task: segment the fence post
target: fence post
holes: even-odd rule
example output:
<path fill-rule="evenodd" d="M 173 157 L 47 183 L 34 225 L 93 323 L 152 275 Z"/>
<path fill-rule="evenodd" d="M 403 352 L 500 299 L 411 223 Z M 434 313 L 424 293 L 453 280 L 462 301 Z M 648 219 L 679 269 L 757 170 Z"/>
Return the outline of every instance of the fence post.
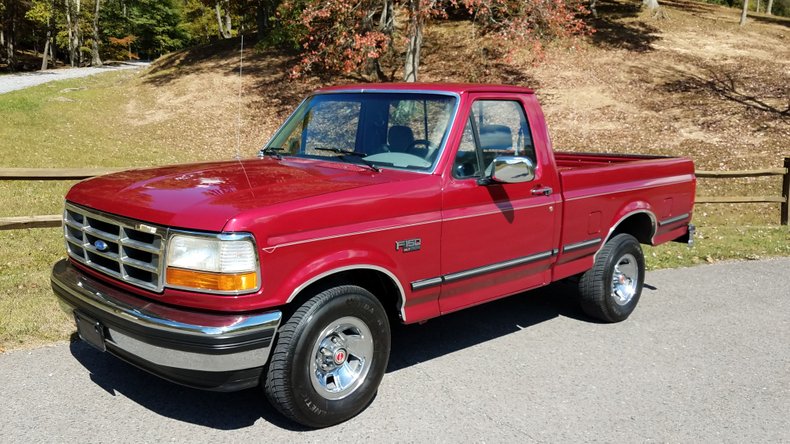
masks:
<path fill-rule="evenodd" d="M 781 225 L 788 225 L 790 209 L 790 158 L 784 158 L 784 167 L 786 171 L 783 177 L 782 195 L 784 199 L 781 205 Z"/>

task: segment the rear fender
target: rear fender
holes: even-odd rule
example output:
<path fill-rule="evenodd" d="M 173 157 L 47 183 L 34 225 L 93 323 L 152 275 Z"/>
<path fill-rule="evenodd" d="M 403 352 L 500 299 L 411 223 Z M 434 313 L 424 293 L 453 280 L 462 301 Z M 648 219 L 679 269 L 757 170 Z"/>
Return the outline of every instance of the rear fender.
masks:
<path fill-rule="evenodd" d="M 639 239 L 641 243 L 648 243 L 652 244 L 658 225 L 654 210 L 650 204 L 644 201 L 635 201 L 625 205 L 617 211 L 612 219 L 611 225 L 606 237 L 601 245 L 601 249 L 611 237 L 616 233 L 623 223 L 627 221 L 634 216 L 642 214 L 646 215 L 650 221 L 649 233 L 647 239 Z M 597 258 L 597 251 L 595 256 Z"/>

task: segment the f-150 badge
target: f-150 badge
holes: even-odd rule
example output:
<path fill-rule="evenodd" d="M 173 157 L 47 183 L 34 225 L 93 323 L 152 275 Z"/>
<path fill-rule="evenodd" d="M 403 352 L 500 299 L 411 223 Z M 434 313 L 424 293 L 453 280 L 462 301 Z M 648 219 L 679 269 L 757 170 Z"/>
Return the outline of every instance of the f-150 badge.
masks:
<path fill-rule="evenodd" d="M 396 241 L 396 251 L 401 250 L 405 252 L 417 251 L 421 249 L 421 239 L 417 238 L 415 239 L 411 239 Z"/>

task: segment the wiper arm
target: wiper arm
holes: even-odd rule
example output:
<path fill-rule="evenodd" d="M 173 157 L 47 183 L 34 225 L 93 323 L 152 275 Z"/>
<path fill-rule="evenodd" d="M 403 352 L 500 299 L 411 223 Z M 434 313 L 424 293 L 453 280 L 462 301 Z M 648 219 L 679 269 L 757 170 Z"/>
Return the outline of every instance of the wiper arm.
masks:
<path fill-rule="evenodd" d="M 338 148 L 320 147 L 313 148 L 318 151 L 326 151 L 335 153 L 340 154 L 339 158 L 344 159 L 345 156 L 352 156 L 356 157 L 367 166 L 372 170 L 376 172 L 380 172 L 381 170 L 369 161 L 364 158 L 368 155 L 366 153 L 355 151 L 342 149 Z"/>
<path fill-rule="evenodd" d="M 259 157 L 263 157 L 267 155 L 270 155 L 274 157 L 279 160 L 283 159 L 279 152 L 286 151 L 282 148 L 272 147 L 267 147 L 265 148 L 260 150 L 258 154 Z"/>

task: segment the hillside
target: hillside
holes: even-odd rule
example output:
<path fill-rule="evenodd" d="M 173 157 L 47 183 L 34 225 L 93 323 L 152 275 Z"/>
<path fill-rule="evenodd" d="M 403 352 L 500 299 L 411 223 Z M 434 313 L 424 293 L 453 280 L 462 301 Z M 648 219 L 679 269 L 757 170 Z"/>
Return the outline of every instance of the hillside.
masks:
<path fill-rule="evenodd" d="M 754 16 L 742 30 L 738 25 L 738 10 L 682 0 L 662 2 L 669 18 L 657 20 L 641 12 L 638 3 L 608 0 L 599 3 L 600 18 L 593 23 L 598 32 L 577 45 L 558 44 L 550 47 L 543 62 L 535 64 L 527 51 L 515 55 L 513 64 L 502 64 L 496 41 L 475 39 L 470 22 L 445 22 L 430 27 L 426 33 L 421 81 L 465 81 L 521 84 L 536 88 L 546 113 L 556 150 L 633 152 L 692 156 L 700 169 L 743 169 L 781 166 L 781 158 L 790 154 L 790 19 Z M 168 120 L 186 126 L 190 141 L 181 140 L 186 150 L 209 150 L 219 156 L 235 153 L 238 110 L 239 41 L 233 40 L 216 45 L 177 52 L 161 59 L 142 78 L 142 88 L 156 88 L 155 106 L 142 112 L 134 99 L 128 104 L 129 117 L 139 124 Z M 263 144 L 307 92 L 326 84 L 361 82 L 366 79 L 349 76 L 339 78 L 288 80 L 287 70 L 297 60 L 293 53 L 246 50 L 243 72 L 241 151 L 247 155 Z M 700 182 L 703 194 L 741 194 L 746 191 L 776 194 L 778 180 L 764 179 Z M 778 205 L 749 205 L 747 223 L 775 223 Z M 711 213 L 732 212 L 728 208 L 708 206 Z"/>

